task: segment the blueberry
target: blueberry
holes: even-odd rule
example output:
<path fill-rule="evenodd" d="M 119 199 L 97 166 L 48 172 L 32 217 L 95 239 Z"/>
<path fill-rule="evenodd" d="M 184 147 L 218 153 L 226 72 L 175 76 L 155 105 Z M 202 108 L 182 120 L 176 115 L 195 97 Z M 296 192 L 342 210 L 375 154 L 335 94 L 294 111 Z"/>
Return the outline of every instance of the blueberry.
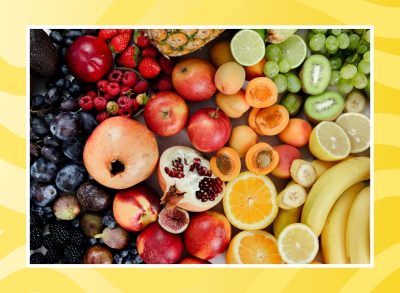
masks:
<path fill-rule="evenodd" d="M 73 39 L 69 37 L 68 37 L 64 39 L 64 44 L 67 46 L 71 46 L 73 43 Z"/>
<path fill-rule="evenodd" d="M 80 224 L 80 220 L 78 219 L 74 219 L 76 220 L 73 220 L 71 224 L 73 228 L 78 228 Z"/>
<path fill-rule="evenodd" d="M 79 114 L 80 122 L 82 130 L 85 134 L 90 134 L 98 124 L 98 123 L 93 114 L 86 112 L 81 111 Z"/>
<path fill-rule="evenodd" d="M 60 98 L 59 90 L 55 87 L 53 87 L 47 90 L 45 97 L 45 102 L 50 105 L 54 105 L 59 102 Z"/>
<path fill-rule="evenodd" d="M 114 262 L 117 264 L 122 264 L 123 260 L 123 259 L 119 254 L 115 254 L 114 257 Z"/>
<path fill-rule="evenodd" d="M 44 102 L 44 96 L 42 95 L 35 95 L 31 97 L 31 105 L 32 109 L 38 109 L 43 106 Z"/>
<path fill-rule="evenodd" d="M 55 186 L 51 184 L 37 183 L 33 183 L 30 188 L 30 197 L 33 202 L 37 205 L 42 207 L 47 205 L 49 204 L 56 198 L 57 194 L 57 190 Z"/>
<path fill-rule="evenodd" d="M 40 136 L 46 135 L 49 131 L 49 130 L 45 123 L 42 119 L 36 117 L 32 117 L 34 118 L 31 118 L 30 124 L 33 132 Z"/>
<path fill-rule="evenodd" d="M 78 84 L 74 84 L 73 82 L 71 86 L 68 90 L 68 93 L 73 96 L 78 96 L 81 92 L 81 86 Z"/>
<path fill-rule="evenodd" d="M 93 245 L 97 244 L 98 240 L 97 238 L 90 238 L 88 241 L 89 245 L 93 246 Z"/>
<path fill-rule="evenodd" d="M 55 137 L 62 140 L 67 140 L 71 138 L 76 136 L 79 133 L 80 129 L 80 122 L 79 117 L 77 114 L 70 112 L 65 112 L 56 116 L 51 123 L 50 128 L 50 130 Z"/>
<path fill-rule="evenodd" d="M 60 143 L 58 139 L 53 136 L 47 136 L 43 138 L 43 144 L 46 146 L 55 147 L 59 147 L 60 145 Z"/>
<path fill-rule="evenodd" d="M 84 28 L 83 33 L 87 35 L 92 35 L 97 36 L 98 34 L 98 30 L 96 29 L 85 29 Z"/>
<path fill-rule="evenodd" d="M 75 164 L 70 164 L 65 166 L 57 173 L 56 180 L 56 186 L 61 190 L 67 192 L 72 192 L 76 191 L 79 186 L 84 180 L 86 177 L 86 172 L 84 168 Z"/>
<path fill-rule="evenodd" d="M 134 260 L 135 265 L 136 264 L 140 264 L 144 262 L 143 261 L 139 255 L 137 255 Z"/>
<path fill-rule="evenodd" d="M 65 79 L 64 78 L 60 78 L 56 80 L 55 83 L 55 87 L 59 88 L 63 88 L 65 83 Z"/>
<path fill-rule="evenodd" d="M 75 161 L 83 159 L 82 158 L 82 156 L 84 144 L 83 145 L 82 141 L 76 138 L 72 138 L 63 142 L 62 149 L 65 156 L 70 159 Z"/>
<path fill-rule="evenodd" d="M 106 215 L 108 216 L 104 216 L 102 220 L 102 223 L 106 226 L 110 228 L 115 228 L 116 226 L 116 222 L 114 218 L 110 215 Z"/>
<path fill-rule="evenodd" d="M 35 180 L 41 182 L 48 182 L 52 181 L 55 177 L 57 171 L 57 167 L 55 163 L 49 162 L 45 159 L 41 157 L 37 160 L 35 162 L 31 167 L 30 170 L 31 177 Z"/>
<path fill-rule="evenodd" d="M 62 34 L 58 31 L 52 30 L 50 34 L 50 37 L 53 42 L 54 43 L 60 45 L 62 43 L 63 39 L 63 38 Z"/>
<path fill-rule="evenodd" d="M 64 60 L 68 49 L 67 47 L 60 47 L 58 51 L 60 59 Z"/>
<path fill-rule="evenodd" d="M 56 148 L 49 146 L 43 146 L 41 150 L 41 153 L 42 155 L 47 161 L 52 162 L 57 164 L 62 162 L 63 161 L 63 157 L 60 151 L 59 152 Z"/>
<path fill-rule="evenodd" d="M 66 64 L 62 64 L 60 67 L 60 71 L 62 75 L 66 76 L 70 73 L 69 72 L 68 68 Z"/>
<path fill-rule="evenodd" d="M 71 86 L 71 82 L 70 81 L 66 79 L 65 82 L 63 89 L 66 90 L 68 90 Z"/>
<path fill-rule="evenodd" d="M 62 101 L 60 106 L 62 111 L 75 111 L 79 110 L 79 103 L 77 99 L 69 96 L 67 97 L 63 97 Z"/>
<path fill-rule="evenodd" d="M 123 257 L 125 257 L 129 254 L 129 250 L 125 249 L 126 250 L 122 250 L 120 253 L 121 257 L 125 258 Z"/>
<path fill-rule="evenodd" d="M 84 34 L 82 30 L 76 29 L 69 29 L 71 30 L 67 30 L 66 34 L 65 34 L 67 38 L 76 38 L 82 36 Z"/>

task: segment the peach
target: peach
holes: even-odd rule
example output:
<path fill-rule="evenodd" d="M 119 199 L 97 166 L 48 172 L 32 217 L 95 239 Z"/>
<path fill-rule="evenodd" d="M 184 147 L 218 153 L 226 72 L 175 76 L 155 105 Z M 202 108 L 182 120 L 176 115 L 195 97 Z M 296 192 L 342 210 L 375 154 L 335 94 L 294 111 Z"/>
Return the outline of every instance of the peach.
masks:
<path fill-rule="evenodd" d="M 245 97 L 245 91 L 242 89 L 236 93 L 232 95 L 227 95 L 220 92 L 217 93 L 216 98 L 216 103 L 218 106 L 228 117 L 233 118 L 238 118 L 242 116 L 250 107 L 247 103 Z"/>
<path fill-rule="evenodd" d="M 300 159 L 301 155 L 298 149 L 290 145 L 282 144 L 284 145 L 279 145 L 274 147 L 274 150 L 278 152 L 279 156 L 279 163 L 271 173 L 275 176 L 279 178 L 287 179 L 291 177 L 290 170 L 290 169 L 292 162 L 296 159 Z"/>
<path fill-rule="evenodd" d="M 261 77 L 264 76 L 263 71 L 264 64 L 266 63 L 266 59 L 262 59 L 260 62 L 254 65 L 250 66 L 246 66 L 244 67 L 246 74 L 246 80 L 249 81 L 257 77 Z"/>
<path fill-rule="evenodd" d="M 235 127 L 232 131 L 228 145 L 232 148 L 238 153 L 240 158 L 243 158 L 247 152 L 251 147 L 257 143 L 257 135 L 253 129 L 246 125 L 242 125 Z"/>
<path fill-rule="evenodd" d="M 189 256 L 187 257 L 186 257 L 179 262 L 179 264 L 211 264 L 208 260 L 204 260 Z"/>
<path fill-rule="evenodd" d="M 210 60 L 217 68 L 225 63 L 232 61 L 234 61 L 234 57 L 232 56 L 230 46 L 230 42 L 228 41 L 220 41 L 216 43 L 215 43 L 211 49 L 210 50 Z"/>
<path fill-rule="evenodd" d="M 225 251 L 228 247 L 231 237 L 231 227 L 229 222 L 223 214 L 215 211 L 206 211 L 204 212 L 198 213 L 192 216 L 190 223 L 184 234 L 184 240 L 187 250 L 191 255 L 204 260 L 208 260 Z"/>
<path fill-rule="evenodd" d="M 221 92 L 227 95 L 232 95 L 238 92 L 242 87 L 244 83 L 245 79 L 245 70 L 242 66 L 235 62 L 227 62 L 219 67 L 216 72 L 214 78 L 214 82 L 217 89 Z"/>
<path fill-rule="evenodd" d="M 291 118 L 287 126 L 283 131 L 279 133 L 279 137 L 284 143 L 289 144 L 296 147 L 302 147 L 308 144 L 309 139 L 313 128 L 310 123 L 305 120 L 298 118 Z"/>

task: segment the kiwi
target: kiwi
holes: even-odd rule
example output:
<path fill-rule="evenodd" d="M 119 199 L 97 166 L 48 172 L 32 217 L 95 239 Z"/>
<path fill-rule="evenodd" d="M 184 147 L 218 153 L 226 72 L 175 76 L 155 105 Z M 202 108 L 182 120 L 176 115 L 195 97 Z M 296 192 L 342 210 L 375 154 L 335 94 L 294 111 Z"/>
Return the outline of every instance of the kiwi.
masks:
<path fill-rule="evenodd" d="M 57 74 L 58 66 L 59 61 L 56 47 L 54 45 L 45 31 L 41 29 L 30 29 L 30 70 L 32 75 L 36 77 L 48 77 L 53 76 Z"/>
<path fill-rule="evenodd" d="M 311 56 L 306 59 L 300 72 L 300 78 L 303 90 L 305 92 L 311 95 L 317 95 L 323 93 L 328 86 L 331 78 L 331 66 L 329 60 L 325 56 L 316 54 Z"/>
<path fill-rule="evenodd" d="M 306 100 L 304 105 L 305 113 L 309 119 L 313 122 L 317 123 L 321 121 L 333 121 L 343 111 L 345 104 L 344 98 L 338 93 L 330 91 L 328 91 L 322 94 L 313 96 L 309 96 Z"/>

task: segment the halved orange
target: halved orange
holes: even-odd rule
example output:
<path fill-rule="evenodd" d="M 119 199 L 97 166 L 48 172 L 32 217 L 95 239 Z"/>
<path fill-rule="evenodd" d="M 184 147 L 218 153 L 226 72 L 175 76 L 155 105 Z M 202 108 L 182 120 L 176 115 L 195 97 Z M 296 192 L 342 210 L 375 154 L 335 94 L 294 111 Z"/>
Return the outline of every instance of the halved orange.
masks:
<path fill-rule="evenodd" d="M 225 193 L 223 199 L 223 203 L 225 214 L 232 225 L 243 230 L 258 230 L 266 227 L 274 221 L 278 211 L 278 207 L 276 199 L 277 193 L 274 184 L 267 176 L 254 174 L 250 172 L 244 172 L 227 184 Z"/>
<path fill-rule="evenodd" d="M 226 256 L 226 263 L 231 264 L 279 264 L 283 263 L 278 251 L 276 238 L 272 234 L 260 230 L 255 231 L 243 231 L 239 233 L 231 240 Z"/>

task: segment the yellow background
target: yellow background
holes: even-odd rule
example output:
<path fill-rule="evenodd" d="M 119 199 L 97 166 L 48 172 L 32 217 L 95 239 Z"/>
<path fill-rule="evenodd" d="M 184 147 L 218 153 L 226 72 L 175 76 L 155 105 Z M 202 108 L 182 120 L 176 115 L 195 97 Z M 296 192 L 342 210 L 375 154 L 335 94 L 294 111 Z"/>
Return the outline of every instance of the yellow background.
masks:
<path fill-rule="evenodd" d="M 1 9 L 0 84 L 0 292 L 132 292 L 237 292 L 300 292 L 313 291 L 336 292 L 400 292 L 400 235 L 399 231 L 400 215 L 400 193 L 396 190 L 400 176 L 400 137 L 399 133 L 400 117 L 400 88 L 398 74 L 400 66 L 400 31 L 397 26 L 400 15 L 400 2 L 396 0 L 338 0 L 334 1 L 304 0 L 251 1 L 247 0 L 225 1 L 207 0 L 166 1 L 160 0 L 125 1 L 120 0 L 92 1 L 75 0 L 63 1 L 2 1 Z M 25 30 L 27 24 L 130 24 L 257 24 L 261 25 L 282 24 L 375 24 L 375 188 L 375 269 L 138 269 L 25 269 L 25 187 L 23 183 L 25 176 L 25 62 Z"/>

